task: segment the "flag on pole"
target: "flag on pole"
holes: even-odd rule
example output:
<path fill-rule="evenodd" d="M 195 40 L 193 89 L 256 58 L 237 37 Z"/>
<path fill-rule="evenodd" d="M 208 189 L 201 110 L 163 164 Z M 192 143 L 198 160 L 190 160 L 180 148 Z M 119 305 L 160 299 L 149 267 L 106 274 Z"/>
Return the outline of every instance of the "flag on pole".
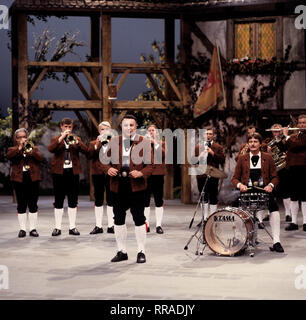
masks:
<path fill-rule="evenodd" d="M 205 85 L 194 106 L 194 118 L 198 117 L 211 109 L 211 108 L 216 107 L 219 109 L 225 108 L 226 104 L 226 98 L 224 92 L 223 78 L 218 47 L 215 45 L 213 52 L 207 83 Z"/>

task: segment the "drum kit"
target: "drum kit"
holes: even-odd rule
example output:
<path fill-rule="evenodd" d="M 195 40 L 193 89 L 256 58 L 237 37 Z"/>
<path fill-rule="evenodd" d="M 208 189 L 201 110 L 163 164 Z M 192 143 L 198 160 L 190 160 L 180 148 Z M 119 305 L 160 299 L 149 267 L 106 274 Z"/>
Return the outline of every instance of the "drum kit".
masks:
<path fill-rule="evenodd" d="M 264 191 L 264 189 L 256 186 L 248 188 L 247 192 L 240 194 L 239 203 L 239 208 L 231 207 L 227 207 L 219 209 L 210 215 L 208 219 L 204 222 L 204 199 L 205 189 L 207 182 L 211 177 L 224 179 L 228 176 L 222 171 L 212 166 L 207 166 L 206 172 L 207 178 L 204 185 L 198 200 L 194 214 L 189 226 L 190 229 L 199 206 L 202 208 L 202 218 L 200 224 L 197 225 L 197 230 L 190 238 L 184 248 L 184 250 L 188 250 L 188 246 L 195 237 L 197 240 L 196 255 L 202 255 L 207 245 L 215 254 L 222 256 L 233 256 L 242 255 L 249 248 L 249 256 L 253 257 L 255 253 L 254 250 L 258 243 L 257 238 L 257 231 L 256 214 L 258 211 L 267 209 L 269 201 L 269 194 Z M 264 229 L 271 238 L 273 238 L 266 228 Z"/>

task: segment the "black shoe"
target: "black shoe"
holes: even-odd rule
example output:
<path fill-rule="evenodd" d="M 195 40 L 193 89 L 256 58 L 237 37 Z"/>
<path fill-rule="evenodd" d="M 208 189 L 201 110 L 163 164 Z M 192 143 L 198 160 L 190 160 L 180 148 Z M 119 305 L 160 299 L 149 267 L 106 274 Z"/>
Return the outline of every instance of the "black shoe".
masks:
<path fill-rule="evenodd" d="M 292 217 L 288 215 L 286 215 L 286 217 L 285 221 L 288 222 L 292 222 Z"/>
<path fill-rule="evenodd" d="M 138 253 L 137 256 L 137 263 L 144 263 L 146 262 L 146 258 L 144 253 L 142 251 Z"/>
<path fill-rule="evenodd" d="M 266 216 L 263 220 L 264 221 L 269 221 L 269 216 L 270 215 Z"/>
<path fill-rule="evenodd" d="M 80 235 L 79 231 L 75 228 L 72 228 L 74 229 L 69 229 L 69 235 L 77 235 L 75 236 Z"/>
<path fill-rule="evenodd" d="M 274 244 L 273 245 L 272 249 L 270 246 L 270 250 L 273 251 L 280 252 L 284 252 L 284 250 L 280 243 L 278 242 Z"/>
<path fill-rule="evenodd" d="M 298 225 L 294 223 L 290 223 L 285 229 L 287 231 L 298 230 Z"/>
<path fill-rule="evenodd" d="M 55 228 L 52 233 L 52 236 L 57 236 L 61 235 L 61 231 L 62 230 L 58 229 Z"/>
<path fill-rule="evenodd" d="M 38 234 L 36 229 L 32 229 L 34 230 L 30 231 L 30 236 L 35 237 L 39 237 L 39 234 Z"/>
<path fill-rule="evenodd" d="M 107 233 L 115 234 L 114 233 L 114 226 L 110 227 L 107 228 Z"/>
<path fill-rule="evenodd" d="M 103 233 L 103 228 L 102 227 L 100 228 L 96 226 L 94 228 L 90 233 L 91 234 L 96 234 Z"/>
<path fill-rule="evenodd" d="M 147 228 L 146 232 L 149 233 L 150 233 L 150 227 L 147 227 Z"/>
<path fill-rule="evenodd" d="M 18 237 L 21 238 L 25 237 L 26 235 L 26 231 L 22 230 L 20 230 L 18 234 Z"/>
<path fill-rule="evenodd" d="M 163 227 L 160 226 L 156 227 L 156 233 L 161 234 L 163 234 L 164 233 L 162 228 Z"/>
<path fill-rule="evenodd" d="M 122 251 L 118 251 L 116 255 L 111 261 L 112 262 L 118 262 L 126 260 L 128 260 L 128 256 L 127 253 L 123 253 Z"/>
<path fill-rule="evenodd" d="M 261 222 L 262 223 L 258 223 L 258 229 L 264 229 L 265 227 L 265 225 Z"/>
<path fill-rule="evenodd" d="M 306 231 L 306 224 L 303 224 L 303 231 Z"/>

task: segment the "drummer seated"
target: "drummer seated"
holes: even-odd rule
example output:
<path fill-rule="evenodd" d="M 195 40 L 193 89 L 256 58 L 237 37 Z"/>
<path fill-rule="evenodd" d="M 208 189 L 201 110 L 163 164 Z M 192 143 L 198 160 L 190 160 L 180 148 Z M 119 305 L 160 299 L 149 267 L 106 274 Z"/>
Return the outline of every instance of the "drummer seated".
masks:
<path fill-rule="evenodd" d="M 272 192 L 278 181 L 277 169 L 271 155 L 265 152 L 261 152 L 260 150 L 262 139 L 261 135 L 257 133 L 249 134 L 247 141 L 250 152 L 239 157 L 236 165 L 234 174 L 232 179 L 232 183 L 234 187 L 239 189 L 241 193 L 248 191 L 248 185 L 251 179 L 253 187 L 255 181 L 259 182 L 262 181 L 264 186 L 262 189 L 269 194 L 269 202 L 268 207 L 270 214 L 270 223 L 273 239 L 273 246 L 270 251 L 284 252 L 284 250 L 280 243 L 280 218 L 278 206 Z"/>

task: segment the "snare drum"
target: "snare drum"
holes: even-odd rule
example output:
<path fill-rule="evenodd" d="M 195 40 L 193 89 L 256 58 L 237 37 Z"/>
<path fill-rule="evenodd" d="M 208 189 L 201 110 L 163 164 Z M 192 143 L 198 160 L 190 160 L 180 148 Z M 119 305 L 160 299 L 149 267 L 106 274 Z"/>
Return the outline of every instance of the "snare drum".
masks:
<path fill-rule="evenodd" d="M 245 210 L 254 210 L 258 211 L 260 210 L 264 210 L 268 208 L 269 199 L 269 195 L 267 193 L 259 192 L 246 192 L 240 194 L 239 203 L 240 207 Z"/>
<path fill-rule="evenodd" d="M 204 232 L 204 237 L 207 244 L 212 251 L 218 254 L 226 256 L 231 256 L 239 252 L 243 249 L 247 247 L 248 243 L 252 240 L 255 228 L 254 218 L 247 212 L 238 208 L 228 207 L 227 208 L 221 209 L 212 214 L 208 219 L 205 225 Z"/>

